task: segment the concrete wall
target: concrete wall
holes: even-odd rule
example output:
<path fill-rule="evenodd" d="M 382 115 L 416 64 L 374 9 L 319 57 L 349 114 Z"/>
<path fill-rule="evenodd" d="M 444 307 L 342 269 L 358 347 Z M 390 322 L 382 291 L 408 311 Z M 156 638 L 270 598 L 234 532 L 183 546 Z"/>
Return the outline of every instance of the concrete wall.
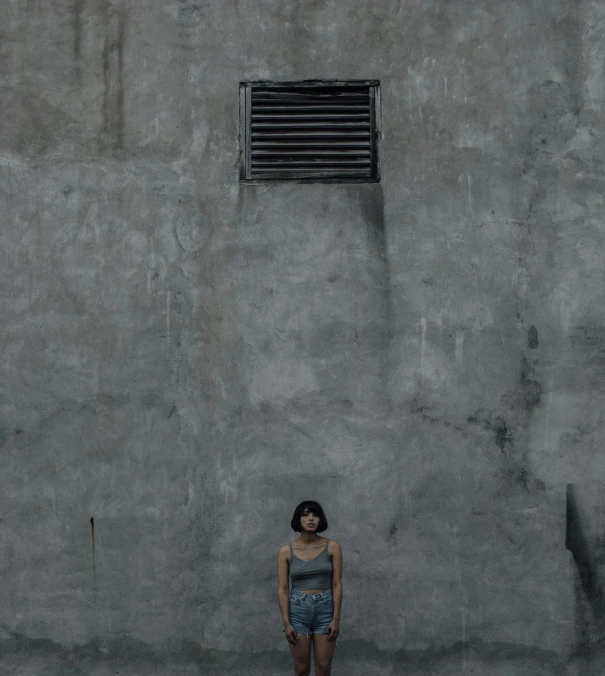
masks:
<path fill-rule="evenodd" d="M 604 292 L 605 9 L 598 1 L 328 0 L 150 0 L 7 0 L 0 5 L 1 94 L 0 141 L 2 356 L 0 382 L 2 464 L 0 502 L 0 662 L 12 673 L 152 673 L 280 674 L 292 671 L 277 604 L 276 554 L 294 536 L 288 525 L 295 505 L 306 497 L 321 501 L 344 554 L 342 621 L 332 673 L 560 673 L 578 647 L 577 572 L 565 545 L 566 485 L 603 475 Z M 372 185 L 240 185 L 238 181 L 238 83 L 244 79 L 380 79 L 382 100 L 381 183 Z"/>

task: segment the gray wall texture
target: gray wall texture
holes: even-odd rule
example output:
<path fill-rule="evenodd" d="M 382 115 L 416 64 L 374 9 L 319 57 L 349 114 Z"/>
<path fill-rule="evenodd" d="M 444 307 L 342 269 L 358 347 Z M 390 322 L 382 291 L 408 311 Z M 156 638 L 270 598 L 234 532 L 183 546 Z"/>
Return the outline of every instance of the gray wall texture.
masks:
<path fill-rule="evenodd" d="M 594 674 L 600 635 L 584 631 L 601 611 L 588 603 L 566 540 L 566 485 L 574 484 L 581 503 L 583 481 L 604 477 L 605 288 L 604 225 L 605 4 L 598 0 L 305 0 L 4 0 L 0 5 L 1 376 L 0 663 L 6 674 L 286 674 L 293 670 L 277 604 L 277 549 L 296 536 L 288 527 L 294 506 L 305 497 L 320 500 L 344 555 L 342 621 L 333 674 Z M 379 78 L 382 92 L 379 185 L 241 185 L 238 179 L 239 81 Z M 605 508 L 601 490 L 585 493 L 595 515 Z M 588 550 L 603 554 L 599 528 L 586 536 Z"/>

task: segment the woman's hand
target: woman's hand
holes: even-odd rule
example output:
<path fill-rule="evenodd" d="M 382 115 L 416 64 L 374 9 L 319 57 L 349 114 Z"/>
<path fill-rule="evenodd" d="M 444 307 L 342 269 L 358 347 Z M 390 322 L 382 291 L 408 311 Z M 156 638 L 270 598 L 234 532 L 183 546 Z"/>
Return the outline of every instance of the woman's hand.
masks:
<path fill-rule="evenodd" d="M 293 644 L 296 645 L 297 641 L 297 633 L 293 626 L 289 623 L 285 628 L 284 630 L 288 641 Z"/>
<path fill-rule="evenodd" d="M 339 620 L 333 619 L 328 626 L 328 633 L 330 634 L 328 640 L 331 641 L 336 640 L 339 634 Z"/>

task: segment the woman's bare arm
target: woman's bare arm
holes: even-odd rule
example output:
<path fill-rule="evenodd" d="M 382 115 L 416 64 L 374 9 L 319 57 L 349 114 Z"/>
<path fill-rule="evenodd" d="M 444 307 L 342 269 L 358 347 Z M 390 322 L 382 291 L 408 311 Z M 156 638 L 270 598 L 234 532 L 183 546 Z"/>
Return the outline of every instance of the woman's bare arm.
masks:
<path fill-rule="evenodd" d="M 289 583 L 288 579 L 289 571 L 288 553 L 287 552 L 288 548 L 285 544 L 279 551 L 277 561 L 278 585 L 278 598 L 281 615 L 284 626 L 289 625 L 288 605 L 289 587 Z"/>

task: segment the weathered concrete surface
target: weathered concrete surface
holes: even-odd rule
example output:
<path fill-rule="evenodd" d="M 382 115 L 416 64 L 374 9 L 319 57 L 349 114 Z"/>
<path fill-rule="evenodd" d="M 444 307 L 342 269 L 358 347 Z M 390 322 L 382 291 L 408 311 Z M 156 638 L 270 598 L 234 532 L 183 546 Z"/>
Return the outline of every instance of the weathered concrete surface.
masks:
<path fill-rule="evenodd" d="M 278 547 L 293 537 L 288 525 L 295 504 L 309 496 L 322 502 L 345 557 L 342 633 L 333 673 L 415 673 L 598 674 L 598 654 L 577 653 L 577 570 L 565 545 L 567 484 L 603 476 L 604 284 L 604 8 L 587 0 L 338 2 L 73 0 L 49 3 L 9 0 L 0 4 L 0 147 L 2 354 L 0 385 L 1 482 L 0 501 L 0 667 L 7 673 L 246 673 L 280 674 L 292 669 L 277 606 L 275 560 Z M 243 186 L 238 183 L 238 83 L 244 79 L 380 78 L 382 93 L 381 184 L 362 186 L 293 185 Z"/>

